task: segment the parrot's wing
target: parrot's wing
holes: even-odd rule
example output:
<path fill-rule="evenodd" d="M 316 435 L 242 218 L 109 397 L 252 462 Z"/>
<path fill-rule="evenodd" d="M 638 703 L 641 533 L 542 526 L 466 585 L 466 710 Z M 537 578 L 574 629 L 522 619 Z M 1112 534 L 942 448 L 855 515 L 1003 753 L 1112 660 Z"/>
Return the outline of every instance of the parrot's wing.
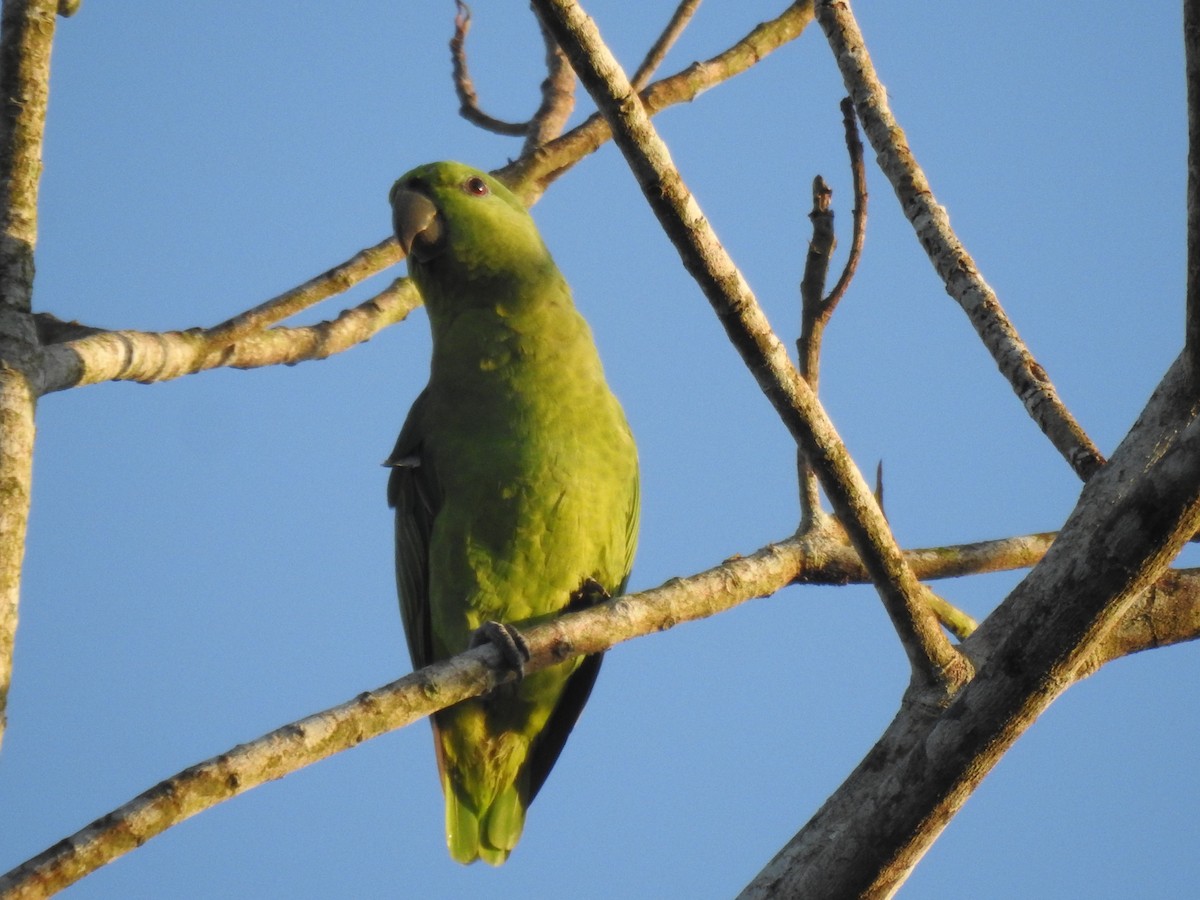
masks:
<path fill-rule="evenodd" d="M 423 392 L 414 403 L 402 428 L 394 450 L 384 464 L 392 468 L 387 491 L 388 502 L 396 513 L 396 566 L 403 625 L 414 669 L 421 668 L 433 662 L 433 656 L 429 609 L 429 573 L 428 554 L 433 522 L 441 502 L 435 474 L 422 456 L 421 418 L 426 396 Z"/>
<path fill-rule="evenodd" d="M 601 666 L 603 654 L 599 653 L 584 658 L 564 687 L 563 692 L 544 728 L 536 738 L 531 748 L 529 792 L 527 803 L 532 802 L 552 769 L 589 697 Z M 636 548 L 640 513 L 640 486 L 635 477 L 627 518 L 626 537 L 626 561 L 624 574 L 617 585 L 603 585 L 614 597 L 623 593 L 630 573 Z"/>
<path fill-rule="evenodd" d="M 598 653 L 584 658 L 566 682 L 561 695 L 545 726 L 532 743 L 530 751 L 529 774 L 529 794 L 525 804 L 531 803 L 541 788 L 554 765 L 590 695 L 600 669 L 603 653 Z"/>

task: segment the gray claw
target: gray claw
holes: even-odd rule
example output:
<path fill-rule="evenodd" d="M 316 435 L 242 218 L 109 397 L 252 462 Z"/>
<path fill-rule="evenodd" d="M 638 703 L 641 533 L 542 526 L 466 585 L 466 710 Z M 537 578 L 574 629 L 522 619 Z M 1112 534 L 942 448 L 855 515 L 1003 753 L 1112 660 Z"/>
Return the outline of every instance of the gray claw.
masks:
<path fill-rule="evenodd" d="M 483 623 L 471 636 L 469 648 L 473 649 L 488 644 L 495 646 L 500 652 L 504 663 L 515 672 L 518 681 L 524 678 L 524 664 L 529 660 L 531 655 L 527 642 L 518 630 L 512 625 L 489 620 Z"/>

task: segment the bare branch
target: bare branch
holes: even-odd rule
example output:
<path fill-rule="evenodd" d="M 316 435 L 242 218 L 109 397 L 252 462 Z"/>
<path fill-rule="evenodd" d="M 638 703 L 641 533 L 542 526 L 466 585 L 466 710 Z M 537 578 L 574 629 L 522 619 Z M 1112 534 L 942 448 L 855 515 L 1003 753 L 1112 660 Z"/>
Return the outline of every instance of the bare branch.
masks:
<path fill-rule="evenodd" d="M 402 320 L 423 302 L 409 279 L 401 277 L 381 293 L 329 320 L 310 326 L 290 328 L 280 326 L 246 334 L 231 344 L 226 338 L 214 341 L 202 330 L 163 332 L 99 331 L 80 338 L 48 346 L 43 350 L 40 394 L 79 386 L 115 380 L 155 383 L 223 366 L 244 369 L 322 359 L 368 340 L 385 327 Z"/>
<path fill-rule="evenodd" d="M 890 897 L 994 764 L 1057 696 L 1086 671 L 1112 631 L 1134 611 L 1138 599 L 1161 575 L 1200 522 L 1200 424 L 1197 394 L 1188 364 L 1181 358 L 1169 371 L 1112 459 L 1085 484 L 1077 505 L 1044 558 L 963 646 L 977 665 L 977 674 L 944 709 L 907 701 L 883 737 L 805 827 L 748 886 L 741 896 Z"/>
<path fill-rule="evenodd" d="M 534 152 L 548 142 L 560 136 L 574 107 L 575 76 L 566 57 L 552 36 L 539 19 L 539 27 L 544 41 L 547 76 L 541 86 L 542 102 L 528 124 L 522 155 Z"/>
<path fill-rule="evenodd" d="M 1 877 L 0 896 L 5 899 L 46 897 L 198 812 L 390 730 L 398 729 L 440 708 L 487 691 L 507 674 L 493 646 L 466 652 L 248 742 L 173 776 Z M 620 642 L 717 614 L 753 598 L 769 596 L 789 584 L 839 584 L 870 581 L 865 569 L 845 542 L 809 535 L 769 545 L 748 556 L 738 556 L 704 572 L 560 618 L 525 633 L 533 652 L 527 671 L 558 662 L 570 655 L 603 651 Z M 911 551 L 905 553 L 920 577 L 930 579 L 1029 566 L 1041 558 L 1055 537 L 1050 533 L 964 545 Z M 1163 619 L 1177 618 L 1175 598 L 1191 601 L 1200 582 L 1200 573 L 1182 573 L 1173 581 L 1166 579 L 1152 610 L 1133 609 L 1127 618 L 1153 616 L 1149 627 L 1163 634 Z M 1194 638 L 1200 626 L 1197 620 L 1192 635 L 1176 635 L 1179 640 Z"/>
<path fill-rule="evenodd" d="M 511 671 L 501 664 L 497 651 L 491 646 L 466 652 L 276 730 L 175 775 L 0 878 L 0 896 L 5 900 L 48 896 L 202 810 L 383 733 L 400 728 L 443 707 L 491 689 Z M 561 617 L 525 633 L 533 654 L 525 669 L 531 672 L 574 655 L 604 651 L 620 642 L 714 615 L 755 597 L 769 596 L 791 583 L 843 583 L 868 580 L 865 569 L 844 542 L 805 535 L 769 545 L 748 556 L 738 556 L 704 572 Z M 1051 535 L 1032 536 L 951 548 L 912 551 L 912 561 L 926 579 L 959 575 L 965 563 L 971 571 L 1030 566 L 1050 544 Z"/>
<path fill-rule="evenodd" d="M 796 341 L 799 372 L 815 395 L 819 393 L 819 365 L 824 327 L 828 320 L 823 299 L 828 270 L 836 242 L 833 211 L 831 207 L 832 190 L 819 174 L 814 178 L 812 191 L 813 207 L 809 215 L 812 231 L 800 286 L 801 303 L 800 334 Z M 824 515 L 820 508 L 817 477 L 802 448 L 797 449 L 801 531 L 820 526 Z"/>
<path fill-rule="evenodd" d="M 758 25 L 741 40 L 711 59 L 693 64 L 683 71 L 654 83 L 641 93 L 647 113 L 652 115 L 672 105 L 691 101 L 702 92 L 747 70 L 780 47 L 798 37 L 813 18 L 812 0 L 800 0 L 787 8 L 780 16 Z M 550 144 L 492 172 L 503 181 L 528 205 L 532 206 L 551 183 L 582 159 L 596 150 L 611 138 L 611 131 L 604 117 L 598 113 Z"/>
<path fill-rule="evenodd" d="M 110 380 L 156 381 L 227 365 L 246 368 L 322 358 L 372 337 L 379 329 L 402 319 L 421 299 L 399 281 L 375 298 L 340 314 L 336 319 L 306 328 L 255 331 L 284 319 L 398 262 L 403 257 L 391 236 L 306 283 L 212 329 L 153 333 L 96 329 L 44 322 L 56 342 L 45 351 L 38 394 Z M 736 75 L 800 33 L 812 16 L 810 1 L 796 4 L 775 20 L 763 24 L 721 55 L 651 86 L 646 92 L 656 110 L 687 101 L 706 89 Z M 596 115 L 567 135 L 497 171 L 531 204 L 549 182 L 612 136 L 602 117 Z M 533 189 L 521 186 L 531 184 L 544 176 L 545 183 Z M 73 340 L 59 344 L 69 334 Z"/>
<path fill-rule="evenodd" d="M 849 4 L 843 0 L 818 0 L 818 17 L 882 170 L 894 187 L 904 212 L 949 293 L 965 311 L 987 349 L 1037 425 L 1083 480 L 1089 478 L 1104 462 L 1102 455 L 1062 402 L 1048 376 L 1029 351 L 971 257 L 952 230 L 946 210 L 938 204 L 927 179 L 908 146 L 904 133 L 890 112 L 884 87 L 877 77 Z"/>
<path fill-rule="evenodd" d="M 529 122 L 514 123 L 494 118 L 482 111 L 468 69 L 465 48 L 465 40 L 470 28 L 472 15 L 469 6 L 461 0 L 456 0 L 455 34 L 450 43 L 455 90 L 460 101 L 460 115 L 468 121 L 485 130 L 508 136 L 523 136 L 528 132 Z"/>
<path fill-rule="evenodd" d="M 547 76 L 541 85 L 542 102 L 532 118 L 524 122 L 516 123 L 498 119 L 483 112 L 469 72 L 465 48 L 465 42 L 472 20 L 471 8 L 462 0 L 456 0 L 455 34 L 450 43 L 454 84 L 460 103 L 460 115 L 479 127 L 497 134 L 526 137 L 522 155 L 532 152 L 550 140 L 560 135 L 574 106 L 574 75 L 566 59 L 548 33 L 542 28 L 546 51 Z"/>
<path fill-rule="evenodd" d="M 346 261 L 296 287 L 206 331 L 203 335 L 215 345 L 231 344 L 253 333 L 284 320 L 330 297 L 341 293 L 403 259 L 403 252 L 394 237 L 389 237 L 373 246 L 360 251 Z"/>
<path fill-rule="evenodd" d="M 939 691 L 967 680 L 971 668 L 941 631 L 927 603 L 927 591 L 907 566 L 868 487 L 810 388 L 790 361 L 786 349 L 773 332 L 754 295 L 721 244 L 673 164 L 644 107 L 592 22 L 573 0 L 533 0 L 612 129 L 616 143 L 625 156 L 647 200 L 681 256 L 685 267 L 702 288 L 744 361 L 811 462 L 854 547 L 864 559 L 912 664 L 915 684 Z"/>
<path fill-rule="evenodd" d="M 831 312 L 844 296 L 857 269 L 865 241 L 868 196 L 862 144 L 858 132 L 852 99 L 846 97 L 841 103 L 846 144 L 849 155 L 854 194 L 854 205 L 852 213 L 853 229 L 851 247 L 841 276 L 824 302 Z"/>
<path fill-rule="evenodd" d="M 666 55 L 685 29 L 702 0 L 681 0 L 666 27 L 649 51 L 631 79 L 631 84 L 636 91 L 641 91 L 661 64 Z"/>
<path fill-rule="evenodd" d="M 31 309 L 44 125 L 49 93 L 50 58 L 58 7 L 56 0 L 5 0 L 0 28 L 0 420 L 4 421 L 0 436 L 0 740 L 4 734 L 30 498 L 33 450 L 37 340 Z"/>

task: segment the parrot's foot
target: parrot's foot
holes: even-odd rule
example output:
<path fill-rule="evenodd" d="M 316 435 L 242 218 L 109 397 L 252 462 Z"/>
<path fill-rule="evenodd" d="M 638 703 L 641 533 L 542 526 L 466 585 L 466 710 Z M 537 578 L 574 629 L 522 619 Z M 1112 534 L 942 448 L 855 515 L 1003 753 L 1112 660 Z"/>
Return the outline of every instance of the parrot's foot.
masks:
<path fill-rule="evenodd" d="M 518 681 L 524 678 L 524 665 L 530 658 L 531 654 L 526 640 L 514 626 L 490 620 L 485 622 L 472 634 L 469 644 L 470 650 L 490 643 L 498 649 L 505 664 L 515 671 Z"/>
<path fill-rule="evenodd" d="M 611 594 L 598 582 L 594 579 L 589 577 L 584 580 L 579 588 L 571 594 L 566 610 L 571 612 L 590 608 L 600 603 L 611 599 Z"/>

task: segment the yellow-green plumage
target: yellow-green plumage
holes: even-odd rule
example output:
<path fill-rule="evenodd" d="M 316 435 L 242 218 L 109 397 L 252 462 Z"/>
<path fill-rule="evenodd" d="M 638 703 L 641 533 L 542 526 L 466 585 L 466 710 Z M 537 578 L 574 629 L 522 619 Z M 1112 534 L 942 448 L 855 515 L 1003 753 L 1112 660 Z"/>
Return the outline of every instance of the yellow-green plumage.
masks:
<path fill-rule="evenodd" d="M 446 162 L 419 167 L 401 178 L 391 192 L 397 236 L 408 253 L 410 273 L 425 299 L 434 340 L 430 381 L 411 409 L 392 455 L 389 501 L 396 509 L 397 574 L 403 621 L 413 664 L 418 667 L 463 651 L 481 624 L 492 620 L 523 628 L 558 614 L 595 583 L 613 595 L 623 590 L 634 556 L 638 519 L 637 453 L 621 408 L 608 388 L 589 328 L 572 304 L 571 294 L 523 205 L 495 179 L 461 164 Z M 461 862 L 503 863 L 521 835 L 526 810 L 547 776 L 588 697 L 601 661 L 597 655 L 555 666 L 434 715 L 432 722 L 446 806 L 447 840 L 452 857 Z"/>

